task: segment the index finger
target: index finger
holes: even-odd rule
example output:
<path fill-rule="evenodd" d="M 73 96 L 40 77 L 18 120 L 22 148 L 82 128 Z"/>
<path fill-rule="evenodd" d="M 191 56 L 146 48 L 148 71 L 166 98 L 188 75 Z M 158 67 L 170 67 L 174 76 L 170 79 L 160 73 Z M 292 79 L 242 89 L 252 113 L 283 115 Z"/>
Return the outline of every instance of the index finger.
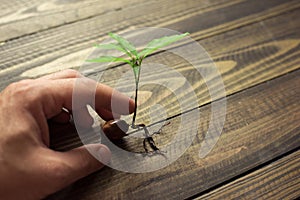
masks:
<path fill-rule="evenodd" d="M 81 78 L 73 78 L 65 79 L 51 80 L 47 81 L 47 87 L 48 95 L 52 96 L 47 100 L 52 99 L 53 102 L 51 104 L 47 103 L 44 104 L 44 110 L 46 115 L 50 117 L 54 116 L 60 112 L 62 107 L 64 107 L 74 112 L 74 110 L 81 109 L 87 105 L 91 105 L 96 111 L 105 109 L 112 113 L 121 114 L 131 114 L 134 110 L 134 101 L 130 98 L 110 87 L 87 78 L 83 77 Z"/>

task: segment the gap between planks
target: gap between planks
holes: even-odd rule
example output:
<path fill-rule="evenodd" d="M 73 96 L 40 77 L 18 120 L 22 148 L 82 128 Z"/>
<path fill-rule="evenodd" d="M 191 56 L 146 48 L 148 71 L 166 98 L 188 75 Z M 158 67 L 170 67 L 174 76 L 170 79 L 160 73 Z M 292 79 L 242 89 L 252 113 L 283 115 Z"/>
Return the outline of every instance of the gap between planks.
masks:
<path fill-rule="evenodd" d="M 223 182 L 211 188 L 189 198 L 188 199 L 202 200 L 203 199 L 240 199 L 256 199 L 261 198 L 263 199 L 274 198 L 278 199 L 287 198 L 285 192 L 277 189 L 287 184 L 285 181 L 291 177 L 297 175 L 295 178 L 299 180 L 293 188 L 292 192 L 288 198 L 289 199 L 295 199 L 300 196 L 298 188 L 300 185 L 300 159 L 300 147 L 296 147 L 296 148 L 289 151 L 262 164 L 234 177 Z M 291 171 L 286 172 L 282 175 L 286 177 L 284 182 L 279 181 L 272 183 L 269 181 L 266 183 L 272 184 L 272 189 L 277 190 L 280 195 L 276 194 L 273 196 L 274 191 L 268 191 L 266 185 L 260 192 L 255 191 L 255 186 L 251 186 L 250 183 L 256 181 L 258 182 L 257 185 L 265 185 L 265 179 L 271 179 L 270 177 L 275 173 L 271 170 L 275 170 L 278 175 L 276 177 L 281 175 L 280 173 L 285 170 L 289 168 L 289 162 L 293 162 L 296 161 L 294 169 L 299 172 Z M 264 177 L 264 180 L 257 180 L 263 177 Z"/>

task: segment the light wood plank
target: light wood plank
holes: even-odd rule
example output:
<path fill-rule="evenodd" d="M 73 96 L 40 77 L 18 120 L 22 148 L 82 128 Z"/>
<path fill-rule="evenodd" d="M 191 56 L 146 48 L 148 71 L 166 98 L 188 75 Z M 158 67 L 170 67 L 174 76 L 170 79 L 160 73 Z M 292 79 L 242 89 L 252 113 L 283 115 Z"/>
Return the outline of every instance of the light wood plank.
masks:
<path fill-rule="evenodd" d="M 0 7 L 1 11 L 0 18 L 0 41 L 7 41 L 24 35 L 42 31 L 59 26 L 101 15 L 108 13 L 113 13 L 117 15 L 121 9 L 135 9 L 136 5 L 144 4 L 147 1 L 135 0 L 116 0 L 112 1 L 104 0 L 86 0 L 82 1 L 66 0 L 61 1 L 55 0 L 35 0 L 21 1 L 17 0 L 9 1 L 6 0 L 1 2 Z"/>
<path fill-rule="evenodd" d="M 224 0 L 198 1 L 199 2 L 188 1 L 184 4 L 181 4 L 185 1 L 180 1 L 172 2 L 168 0 L 162 0 L 158 2 L 154 0 L 147 1 L 143 0 L 135 0 L 131 1 L 127 0 L 116 0 L 112 1 L 104 0 L 90 0 L 80 1 L 66 0 L 62 1 L 52 0 L 36 0 L 22 1 L 15 0 L 11 1 L 5 1 L 1 3 L 0 27 L 2 31 L 0 33 L 0 41 L 5 41 L 20 37 L 27 34 L 31 34 L 64 25 L 87 19 L 104 15 L 119 15 L 121 10 L 125 11 L 127 14 L 131 15 L 131 12 L 136 10 L 150 14 L 154 11 L 149 9 L 150 4 L 153 8 L 160 9 L 160 11 L 167 12 L 166 9 L 170 10 L 170 8 L 180 9 L 177 5 L 180 5 L 182 11 L 186 14 L 197 9 L 210 9 L 210 7 L 229 2 L 228 0 Z M 158 15 L 152 14 L 150 19 L 162 20 Z M 144 18 L 143 20 L 147 19 L 139 15 L 139 18 Z"/>

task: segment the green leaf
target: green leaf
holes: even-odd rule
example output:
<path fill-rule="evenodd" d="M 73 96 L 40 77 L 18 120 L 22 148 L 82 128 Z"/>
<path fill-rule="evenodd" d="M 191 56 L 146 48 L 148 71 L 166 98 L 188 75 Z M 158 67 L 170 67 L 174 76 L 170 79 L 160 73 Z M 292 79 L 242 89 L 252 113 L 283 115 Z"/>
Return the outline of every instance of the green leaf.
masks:
<path fill-rule="evenodd" d="M 145 48 L 140 52 L 138 53 L 139 57 L 144 58 L 148 55 L 161 48 L 171 44 L 181 39 L 189 34 L 190 33 L 185 33 L 183 34 L 177 35 L 167 36 L 157 39 L 155 39 L 149 42 Z"/>
<path fill-rule="evenodd" d="M 127 51 L 122 48 L 119 44 L 109 43 L 111 44 L 98 44 L 94 45 L 95 47 L 103 49 L 116 50 L 123 52 L 127 54 Z"/>
<path fill-rule="evenodd" d="M 124 38 L 118 35 L 113 33 L 109 33 L 109 36 L 117 41 L 122 48 L 127 52 L 129 53 L 132 58 L 132 55 L 136 56 L 138 59 L 138 54 L 135 47 L 127 40 Z"/>
<path fill-rule="evenodd" d="M 102 56 L 94 59 L 86 60 L 88 62 L 125 62 L 129 64 L 131 64 L 131 61 L 123 58 L 111 56 Z"/>

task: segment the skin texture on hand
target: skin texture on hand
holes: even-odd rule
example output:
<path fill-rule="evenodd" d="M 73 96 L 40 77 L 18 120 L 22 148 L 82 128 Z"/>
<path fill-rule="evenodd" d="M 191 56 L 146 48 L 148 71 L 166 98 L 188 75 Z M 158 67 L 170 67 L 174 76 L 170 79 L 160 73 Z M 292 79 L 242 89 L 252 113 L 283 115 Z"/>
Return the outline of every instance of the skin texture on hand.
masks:
<path fill-rule="evenodd" d="M 89 174 L 98 170 L 104 166 L 105 162 L 109 162 L 111 154 L 108 148 L 101 144 L 92 144 L 87 146 L 100 154 L 99 156 L 103 162 L 102 164 L 90 154 L 84 146 L 65 152 L 57 152 L 49 148 L 49 132 L 47 120 L 50 119 L 61 123 L 65 123 L 69 121 L 72 110 L 72 97 L 74 85 L 76 80 L 81 79 L 85 82 L 93 82 L 93 81 L 82 76 L 78 72 L 71 70 L 67 70 L 49 75 L 33 80 L 25 80 L 11 84 L 0 93 L 0 187 L 0 195 L 1 199 L 40 199 L 65 187 L 77 180 Z M 94 82 L 96 86 L 95 99 L 95 107 L 97 112 L 103 119 L 108 120 L 118 115 L 132 113 L 134 108 L 134 102 L 130 99 L 107 86 Z M 112 98 L 121 104 L 118 108 L 111 111 L 111 102 Z M 78 111 L 87 114 L 86 107 Z M 85 88 L 83 87 L 79 92 L 85 93 Z M 91 123 L 91 119 L 87 118 L 87 124 Z"/>

